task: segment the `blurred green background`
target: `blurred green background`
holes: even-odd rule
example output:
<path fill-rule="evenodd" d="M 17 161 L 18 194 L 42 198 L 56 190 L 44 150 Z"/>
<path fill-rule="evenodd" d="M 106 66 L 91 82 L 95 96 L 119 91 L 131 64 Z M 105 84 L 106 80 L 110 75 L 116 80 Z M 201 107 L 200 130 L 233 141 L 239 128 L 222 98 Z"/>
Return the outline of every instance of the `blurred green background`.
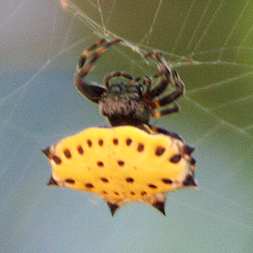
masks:
<path fill-rule="evenodd" d="M 0 130 L 0 197 L 0 252 L 10 253 L 17 252 L 55 252 L 114 252 L 149 253 L 186 252 L 193 253 L 222 252 L 251 253 L 253 246 L 253 114 L 253 1 L 221 0 L 167 0 L 137 1 L 111 0 L 64 1 L 50 0 L 37 1 L 27 0 L 1 1 L 0 16 L 0 115 L 1 119 Z M 169 194 L 166 208 L 167 216 L 163 217 L 155 209 L 136 203 L 125 206 L 112 218 L 106 205 L 100 199 L 87 194 L 63 189 L 47 188 L 46 183 L 50 174 L 50 168 L 40 150 L 61 138 L 90 126 L 107 124 L 106 120 L 101 117 L 96 106 L 80 96 L 73 87 L 73 75 L 81 50 L 103 36 L 120 35 L 130 47 L 122 46 L 114 48 L 99 60 L 96 68 L 87 78 L 99 82 L 108 71 L 125 70 L 137 75 L 151 74 L 154 69 L 145 63 L 138 53 L 132 50 L 161 50 L 168 61 L 176 68 L 186 85 L 187 93 L 180 101 L 182 113 L 152 122 L 182 135 L 188 143 L 196 147 L 197 171 L 196 175 L 200 186 L 198 191 L 184 190 Z"/>

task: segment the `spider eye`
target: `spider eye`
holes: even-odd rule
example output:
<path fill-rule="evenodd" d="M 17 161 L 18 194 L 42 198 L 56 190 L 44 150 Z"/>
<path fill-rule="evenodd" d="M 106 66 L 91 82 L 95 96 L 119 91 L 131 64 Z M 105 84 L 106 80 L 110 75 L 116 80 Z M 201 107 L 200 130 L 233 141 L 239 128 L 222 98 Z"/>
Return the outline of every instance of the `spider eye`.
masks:
<path fill-rule="evenodd" d="M 110 89 L 111 91 L 111 92 L 115 93 L 119 93 L 123 90 L 122 89 L 121 85 L 115 84 L 113 85 L 112 85 Z"/>

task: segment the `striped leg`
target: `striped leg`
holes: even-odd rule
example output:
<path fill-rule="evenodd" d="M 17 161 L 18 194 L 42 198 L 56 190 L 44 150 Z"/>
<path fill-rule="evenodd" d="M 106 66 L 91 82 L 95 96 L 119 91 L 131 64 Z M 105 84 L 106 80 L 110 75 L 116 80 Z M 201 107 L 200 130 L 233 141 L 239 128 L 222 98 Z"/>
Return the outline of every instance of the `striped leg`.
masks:
<path fill-rule="evenodd" d="M 90 83 L 84 80 L 85 76 L 86 76 L 91 72 L 94 67 L 95 63 L 100 57 L 103 53 L 104 53 L 112 46 L 120 42 L 120 39 L 114 39 L 110 41 L 106 41 L 105 39 L 101 39 L 91 46 L 83 51 L 80 57 L 79 62 L 76 68 L 76 72 L 74 80 L 74 84 L 80 93 L 85 96 L 92 101 L 98 103 L 101 96 L 104 92 L 105 88 L 99 85 L 94 83 Z"/>
<path fill-rule="evenodd" d="M 162 58 L 159 52 L 151 52 L 146 55 L 146 57 L 151 59 L 155 61 L 158 65 L 158 72 L 154 76 L 154 78 L 160 78 L 160 81 L 158 85 L 149 91 L 147 95 L 150 100 L 152 100 L 150 104 L 153 110 L 151 115 L 156 118 L 160 118 L 162 116 L 177 112 L 179 111 L 179 106 L 174 102 L 173 107 L 160 110 L 157 110 L 163 107 L 169 105 L 175 101 L 181 96 L 183 95 L 184 91 L 184 84 L 183 82 L 175 70 L 172 70 L 164 58 Z M 175 91 L 167 95 L 162 96 L 161 98 L 156 98 L 163 94 L 169 85 L 173 85 L 175 87 Z"/>

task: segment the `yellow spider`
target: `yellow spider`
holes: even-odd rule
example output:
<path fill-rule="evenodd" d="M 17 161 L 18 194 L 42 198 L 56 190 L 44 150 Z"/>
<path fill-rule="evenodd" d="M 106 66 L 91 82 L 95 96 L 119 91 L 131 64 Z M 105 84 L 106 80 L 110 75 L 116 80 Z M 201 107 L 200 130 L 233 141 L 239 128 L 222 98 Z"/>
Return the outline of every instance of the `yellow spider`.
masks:
<path fill-rule="evenodd" d="M 83 78 L 93 69 L 95 61 L 111 46 L 120 42 L 119 38 L 109 41 L 103 39 L 83 51 L 78 65 L 74 83 L 80 93 L 92 101 L 99 104 L 100 112 L 110 121 L 111 127 L 95 127 L 86 129 L 72 136 L 66 137 L 55 144 L 43 150 L 49 161 L 52 168 L 52 174 L 48 184 L 97 194 L 107 202 L 112 214 L 120 207 L 126 203 L 133 201 L 138 201 L 152 205 L 165 215 L 165 208 L 166 193 L 180 188 L 197 186 L 194 176 L 195 172 L 195 161 L 191 155 L 194 149 L 188 145 L 176 134 L 150 124 L 150 118 L 155 118 L 172 113 L 177 112 L 179 108 L 175 101 L 184 93 L 184 85 L 178 74 L 171 69 L 163 57 L 158 52 L 150 52 L 145 57 L 154 61 L 157 65 L 157 72 L 153 77 L 135 78 L 125 72 L 113 72 L 106 76 L 103 85 L 88 82 Z M 168 86 L 175 88 L 173 92 L 164 95 Z M 113 83 L 111 79 L 122 78 L 127 82 L 118 81 Z M 154 86 L 151 79 L 159 79 L 159 83 Z"/>

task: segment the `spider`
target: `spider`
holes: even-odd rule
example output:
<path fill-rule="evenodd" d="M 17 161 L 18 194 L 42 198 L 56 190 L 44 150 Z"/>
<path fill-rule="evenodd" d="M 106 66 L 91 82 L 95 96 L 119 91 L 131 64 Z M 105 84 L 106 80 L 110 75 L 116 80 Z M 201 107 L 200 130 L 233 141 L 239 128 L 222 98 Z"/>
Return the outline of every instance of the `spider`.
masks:
<path fill-rule="evenodd" d="M 109 121 L 112 127 L 88 128 L 79 133 L 61 140 L 57 143 L 46 148 L 42 151 L 48 158 L 52 168 L 52 175 L 47 184 L 96 193 L 106 201 L 113 215 L 118 208 L 131 201 L 140 201 L 152 205 L 165 215 L 164 207 L 166 199 L 165 193 L 180 188 L 197 186 L 195 179 L 195 161 L 191 154 L 195 149 L 185 143 L 181 137 L 177 134 L 149 124 L 151 119 L 171 114 L 179 111 L 179 107 L 175 101 L 184 94 L 184 84 L 176 71 L 171 69 L 169 65 L 159 52 L 150 52 L 146 54 L 145 58 L 156 63 L 158 71 L 151 77 L 134 77 L 125 71 L 111 72 L 105 77 L 102 85 L 86 81 L 85 77 L 91 72 L 100 56 L 112 46 L 121 43 L 120 39 L 107 40 L 101 39 L 83 51 L 77 66 L 74 83 L 79 92 L 93 102 L 98 104 L 101 112 Z M 175 89 L 167 95 L 166 91 L 169 86 Z"/>
<path fill-rule="evenodd" d="M 111 126 L 130 125 L 146 130 L 154 129 L 160 132 L 164 130 L 150 126 L 150 118 L 159 118 L 166 115 L 174 113 L 179 111 L 179 107 L 175 101 L 184 94 L 184 84 L 176 71 L 171 69 L 169 65 L 159 52 L 150 52 L 145 55 L 146 59 L 154 61 L 157 66 L 157 71 L 152 78 L 145 76 L 143 78 L 135 77 L 124 71 L 111 72 L 104 78 L 103 85 L 99 85 L 93 82 L 86 81 L 85 78 L 93 69 L 97 60 L 112 46 L 121 42 L 121 40 L 117 38 L 110 41 L 103 39 L 100 40 L 83 51 L 80 57 L 79 63 L 77 66 L 74 83 L 79 92 L 93 102 L 98 103 L 102 115 L 108 118 Z M 174 91 L 169 94 L 164 94 L 168 86 L 173 86 Z M 127 82 L 118 81 L 114 84 L 112 80 L 117 78 L 125 79 Z M 159 83 L 154 87 L 152 79 L 156 80 L 159 79 Z"/>

